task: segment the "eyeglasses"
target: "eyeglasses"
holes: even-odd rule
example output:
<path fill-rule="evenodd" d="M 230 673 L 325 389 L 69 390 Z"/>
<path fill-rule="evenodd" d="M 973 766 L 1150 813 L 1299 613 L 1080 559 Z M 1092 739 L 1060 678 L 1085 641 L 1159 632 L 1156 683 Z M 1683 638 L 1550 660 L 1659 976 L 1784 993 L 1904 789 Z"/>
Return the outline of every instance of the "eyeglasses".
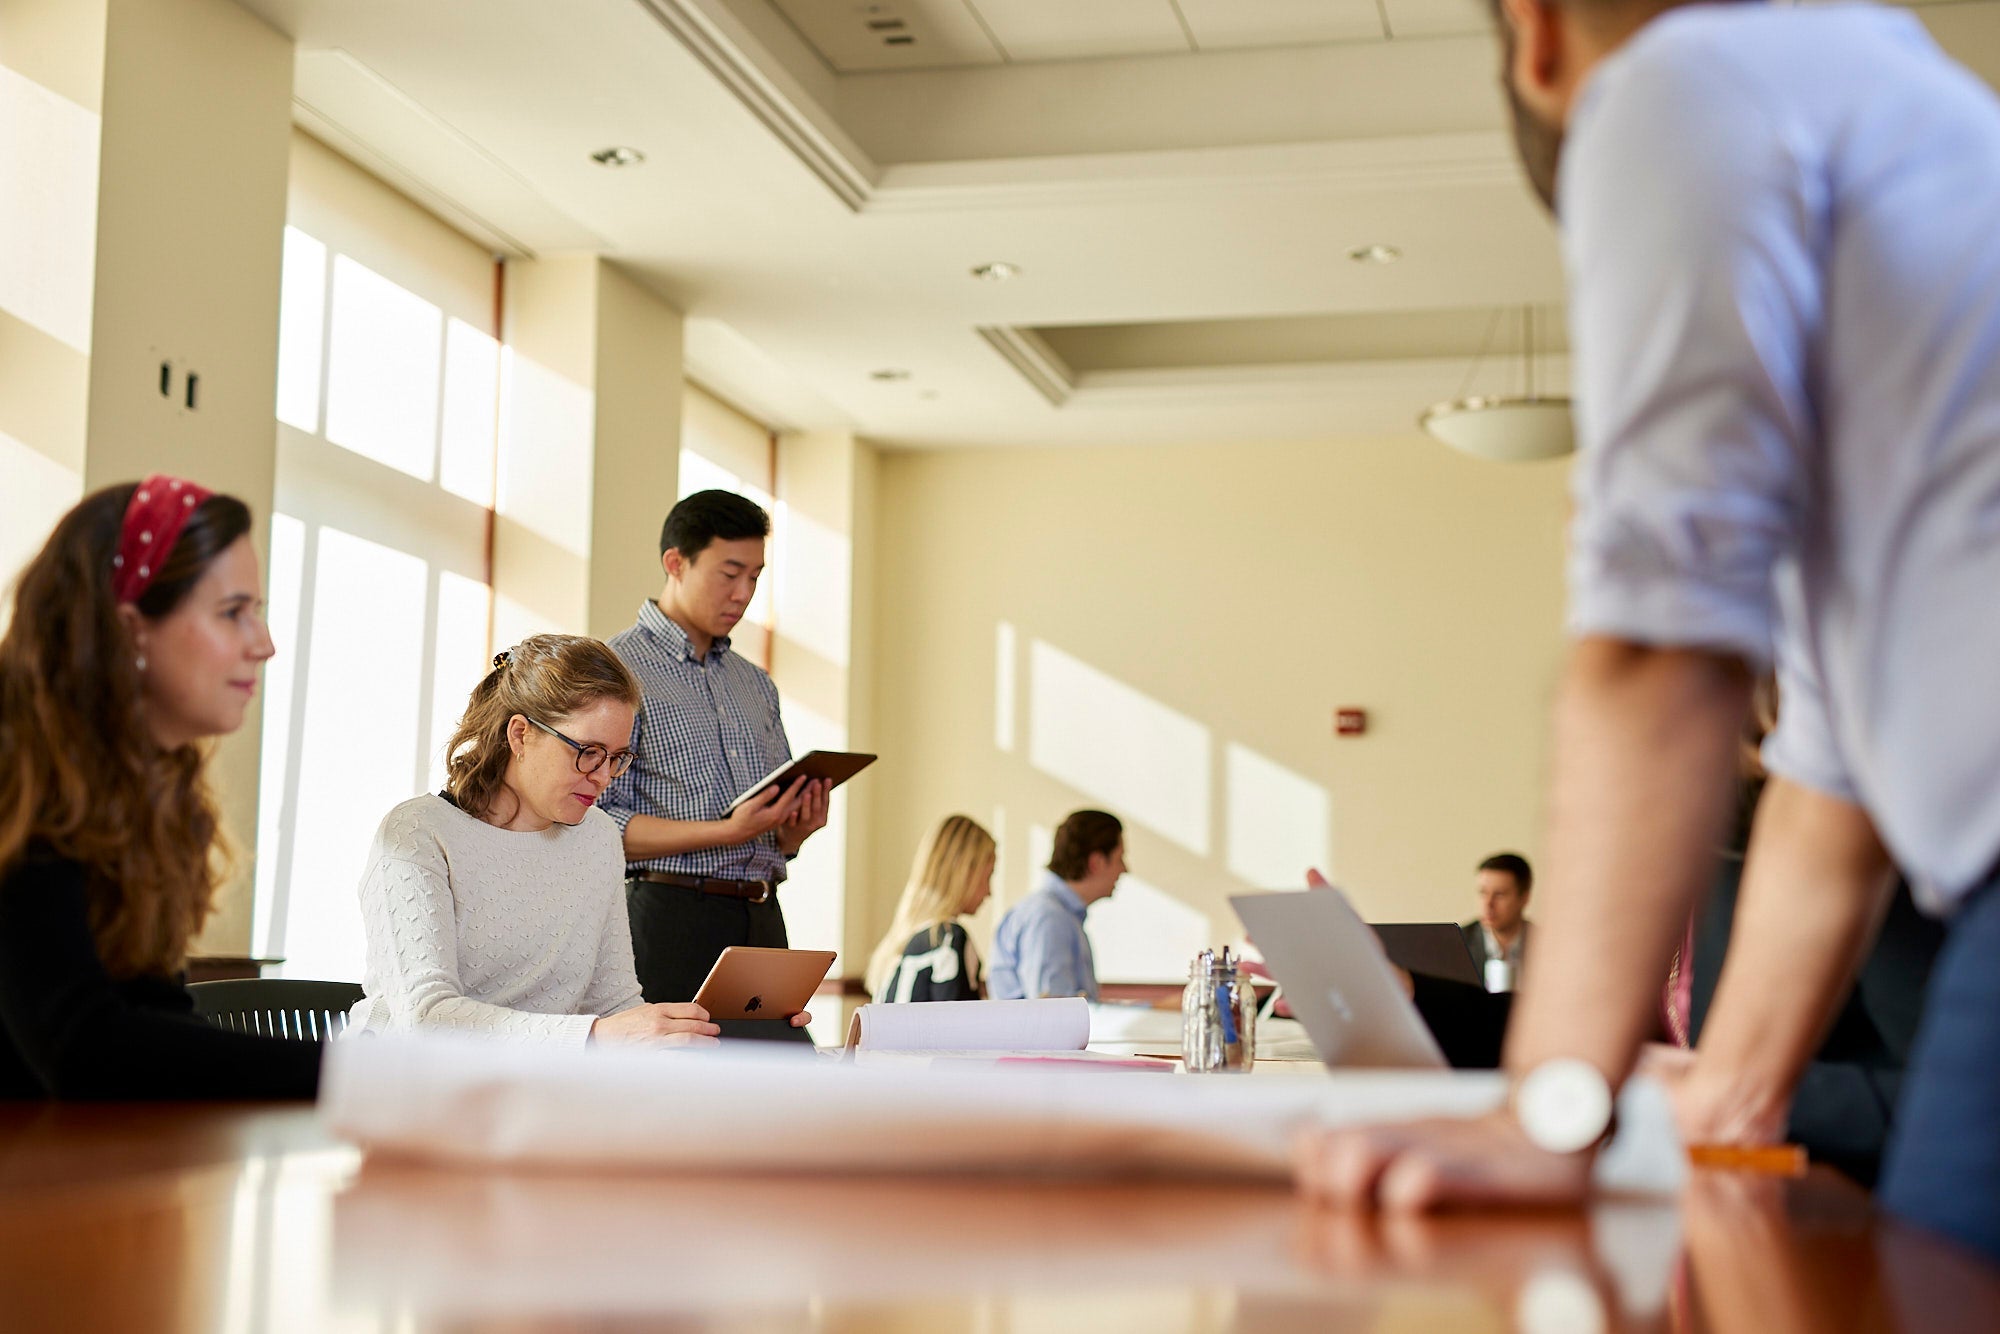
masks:
<path fill-rule="evenodd" d="M 534 726 L 557 738 L 576 752 L 575 765 L 578 772 L 587 776 L 594 775 L 608 763 L 610 767 L 609 778 L 615 779 L 628 772 L 636 757 L 630 749 L 623 749 L 610 753 L 601 745 L 579 743 L 546 724 L 532 718 L 525 719 Z"/>

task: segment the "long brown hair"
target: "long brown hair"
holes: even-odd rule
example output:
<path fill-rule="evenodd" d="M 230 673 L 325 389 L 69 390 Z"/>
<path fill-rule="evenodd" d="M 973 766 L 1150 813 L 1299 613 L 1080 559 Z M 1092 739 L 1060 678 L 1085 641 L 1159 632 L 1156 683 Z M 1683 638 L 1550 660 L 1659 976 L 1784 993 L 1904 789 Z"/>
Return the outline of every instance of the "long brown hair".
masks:
<path fill-rule="evenodd" d="M 217 808 L 206 778 L 206 749 L 196 743 L 163 749 L 141 721 L 141 679 L 132 637 L 118 614 L 111 582 L 123 519 L 137 484 L 122 484 L 91 493 L 66 515 L 16 582 L 12 618 L 0 647 L 0 877 L 10 873 L 37 846 L 86 867 L 90 922 L 99 956 L 113 978 L 177 972 L 189 943 L 205 921 L 226 860 Z M 252 529 L 250 510 L 234 497 L 214 494 L 198 505 L 136 609 L 154 621 L 178 607 L 215 558 Z"/>
<path fill-rule="evenodd" d="M 548 724 L 604 698 L 616 699 L 636 709 L 641 703 L 641 688 L 635 676 L 608 646 L 595 638 L 540 633 L 495 656 L 493 667 L 474 689 L 462 720 L 447 746 L 445 794 L 464 812 L 483 819 L 492 811 L 504 788 L 504 778 L 512 753 L 507 734 L 510 721 L 516 714 Z"/>

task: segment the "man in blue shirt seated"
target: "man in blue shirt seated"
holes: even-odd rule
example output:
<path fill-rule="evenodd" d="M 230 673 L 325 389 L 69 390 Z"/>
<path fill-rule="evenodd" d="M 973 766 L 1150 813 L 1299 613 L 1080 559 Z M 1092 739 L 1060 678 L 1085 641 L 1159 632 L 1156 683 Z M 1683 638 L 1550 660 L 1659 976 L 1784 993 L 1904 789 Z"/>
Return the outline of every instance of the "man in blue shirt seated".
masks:
<path fill-rule="evenodd" d="M 1126 870 L 1121 822 L 1103 811 L 1083 810 L 1070 814 L 1056 831 L 1050 863 L 1034 893 L 1006 914 L 996 933 L 994 957 L 988 976 L 988 993 L 994 1000 L 1078 996 L 1094 1002 L 1100 998 L 1092 949 L 1083 925 L 1090 904 L 1111 895 Z"/>

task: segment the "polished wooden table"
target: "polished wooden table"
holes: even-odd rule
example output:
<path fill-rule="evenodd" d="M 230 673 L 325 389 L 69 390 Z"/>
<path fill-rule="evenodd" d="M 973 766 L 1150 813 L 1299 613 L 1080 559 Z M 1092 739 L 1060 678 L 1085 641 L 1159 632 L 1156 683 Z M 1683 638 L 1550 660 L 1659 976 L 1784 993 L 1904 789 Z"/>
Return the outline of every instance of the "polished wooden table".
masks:
<path fill-rule="evenodd" d="M 1820 1170 L 1800 1181 L 1702 1174 L 1678 1203 L 1608 1203 L 1583 1211 L 1386 1220 L 1310 1208 L 1281 1186 L 1013 1179 L 539 1174 L 451 1170 L 368 1158 L 327 1136 L 307 1107 L 0 1105 L 0 1328 L 9 1331 L 605 1331 L 634 1329 L 1029 1334 L 1066 1331 L 1521 1330 L 1536 1334 L 1685 1329 L 1791 1334 L 1796 1330 L 2000 1330 L 2000 1275 L 1947 1246 L 1877 1221 L 1854 1186 Z"/>

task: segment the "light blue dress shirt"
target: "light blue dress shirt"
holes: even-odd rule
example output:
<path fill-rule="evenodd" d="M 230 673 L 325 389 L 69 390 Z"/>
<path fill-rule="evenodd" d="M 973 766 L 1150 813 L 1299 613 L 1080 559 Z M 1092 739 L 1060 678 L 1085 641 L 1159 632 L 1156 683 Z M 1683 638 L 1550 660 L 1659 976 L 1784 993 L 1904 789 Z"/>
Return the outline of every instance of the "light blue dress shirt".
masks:
<path fill-rule="evenodd" d="M 991 999 L 1011 999 L 1082 996 L 1093 1003 L 1099 999 L 1093 952 L 1084 925 L 1088 907 L 1068 884 L 1053 872 L 1045 870 L 1036 891 L 1007 913 L 996 932 L 993 961 L 986 976 Z"/>
<path fill-rule="evenodd" d="M 764 671 L 732 651 L 729 637 L 715 638 L 704 658 L 696 658 L 686 632 L 650 601 L 640 605 L 636 623 L 607 642 L 640 680 L 644 697 L 629 741 L 638 761 L 605 789 L 598 805 L 623 831 L 635 813 L 681 821 L 713 821 L 725 818 L 730 801 L 791 757 L 775 686 Z M 630 863 L 627 868 L 746 880 L 784 881 L 787 863 L 775 829 L 741 845 L 703 849 Z"/>
<path fill-rule="evenodd" d="M 1717 648 L 1780 671 L 1780 722 L 1764 753 L 1772 772 L 1864 807 L 1928 909 L 1948 909 L 2000 859 L 2000 103 L 1984 84 L 1941 54 L 1914 16 L 1867 6 L 1807 8 L 1696 5 L 1656 18 L 1590 76 L 1573 110 L 1557 189 L 1569 277 L 1580 456 L 1570 565 L 1571 631 L 1656 645 Z"/>

